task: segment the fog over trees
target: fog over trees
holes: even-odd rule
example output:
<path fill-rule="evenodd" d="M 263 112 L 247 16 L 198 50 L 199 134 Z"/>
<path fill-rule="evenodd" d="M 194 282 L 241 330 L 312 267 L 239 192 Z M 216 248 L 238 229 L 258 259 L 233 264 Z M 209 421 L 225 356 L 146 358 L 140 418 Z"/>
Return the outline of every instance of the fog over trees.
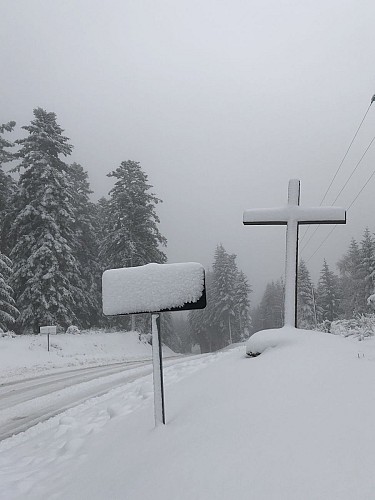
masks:
<path fill-rule="evenodd" d="M 362 239 L 359 243 L 353 238 L 350 243 L 346 252 L 336 264 L 337 272 L 332 269 L 324 258 L 317 285 L 313 284 L 307 264 L 302 260 L 300 260 L 297 289 L 297 309 L 298 327 L 312 329 L 317 328 L 326 331 L 330 331 L 330 324 L 336 320 L 343 320 L 360 319 L 364 315 L 372 315 L 374 311 L 375 265 L 375 239 L 369 228 L 365 228 Z M 283 297 L 283 282 L 279 281 L 268 283 L 259 306 L 253 311 L 253 322 L 254 330 L 278 327 L 282 325 Z"/>
<path fill-rule="evenodd" d="M 155 207 L 163 201 L 153 193 L 146 174 L 138 161 L 126 160 L 108 174 L 115 182 L 107 197 L 95 203 L 90 200 L 91 190 L 87 171 L 80 164 L 67 162 L 73 147 L 58 123 L 55 113 L 36 108 L 31 124 L 22 127 L 28 134 L 12 143 L 4 135 L 13 131 L 16 124 L 12 121 L 0 127 L 0 188 L 2 209 L 0 219 L 0 328 L 14 330 L 18 333 L 38 333 L 41 325 L 53 324 L 65 329 L 74 324 L 82 328 L 109 326 L 134 327 L 145 334 L 149 329 L 149 315 L 140 315 L 133 324 L 128 318 L 105 318 L 101 313 L 101 275 L 104 269 L 144 265 L 151 262 L 164 263 L 168 260 L 162 249 L 168 242 L 159 229 L 160 220 Z M 250 330 L 250 309 L 249 294 L 251 289 L 243 272 L 237 268 L 235 255 L 227 253 L 222 245 L 217 245 L 212 272 L 208 272 L 209 306 L 202 317 L 178 318 L 175 326 L 171 314 L 162 313 L 163 339 L 176 351 L 190 350 L 194 343 L 200 343 L 202 350 L 213 350 L 248 337 Z M 9 164 L 14 176 L 5 171 L 5 164 Z M 196 326 L 201 319 L 202 325 Z"/>
<path fill-rule="evenodd" d="M 159 228 L 160 220 L 155 207 L 163 201 L 155 194 L 141 163 L 134 160 L 124 160 L 106 175 L 115 181 L 107 196 L 92 202 L 88 173 L 81 164 L 67 162 L 74 148 L 58 123 L 55 113 L 36 108 L 31 124 L 21 127 L 28 135 L 12 142 L 9 137 L 17 125 L 12 121 L 0 126 L 0 328 L 14 330 L 18 333 L 37 333 L 42 324 L 55 324 L 64 329 L 73 324 L 82 328 L 110 326 L 133 328 L 145 333 L 149 330 L 149 315 L 138 316 L 136 322 L 130 323 L 129 318 L 105 319 L 101 313 L 101 275 L 104 269 L 142 265 L 152 262 L 164 263 L 168 260 L 164 251 L 167 241 Z M 205 353 L 245 339 L 253 332 L 263 328 L 283 326 L 284 281 L 277 279 L 267 284 L 259 305 L 250 312 L 250 296 L 252 289 L 244 272 L 238 268 L 235 254 L 229 253 L 221 243 L 216 246 L 211 267 L 207 272 L 207 309 L 176 317 L 164 313 L 162 321 L 165 341 L 176 351 L 188 352 L 197 343 Z M 360 242 L 352 239 L 347 250 L 332 269 L 324 259 L 317 284 L 313 283 L 307 262 L 301 260 L 299 265 L 297 310 L 299 327 L 329 330 L 329 324 L 338 319 L 349 319 L 373 313 L 373 301 L 368 300 L 374 293 L 375 259 L 375 241 L 370 229 L 366 227 Z"/>

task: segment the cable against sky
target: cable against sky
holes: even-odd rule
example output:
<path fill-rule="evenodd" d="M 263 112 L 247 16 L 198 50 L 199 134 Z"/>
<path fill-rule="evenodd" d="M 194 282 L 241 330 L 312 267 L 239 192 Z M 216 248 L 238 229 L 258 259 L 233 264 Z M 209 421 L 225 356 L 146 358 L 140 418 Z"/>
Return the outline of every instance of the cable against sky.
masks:
<path fill-rule="evenodd" d="M 321 201 L 319 206 L 322 205 L 336 178 L 354 142 L 367 116 L 372 104 L 375 100 L 375 94 L 372 98 L 370 103 L 364 114 L 360 123 L 356 130 L 344 155 L 326 190 Z M 312 225 L 308 225 L 308 226 L 301 238 L 301 244 L 306 237 Z M 312 238 L 316 233 L 320 226 L 320 225 L 316 226 L 312 235 L 304 246 L 301 251 L 303 250 Z M 338 193 L 341 194 L 342 190 Z M 358 163 L 356 167 L 358 167 Z"/>

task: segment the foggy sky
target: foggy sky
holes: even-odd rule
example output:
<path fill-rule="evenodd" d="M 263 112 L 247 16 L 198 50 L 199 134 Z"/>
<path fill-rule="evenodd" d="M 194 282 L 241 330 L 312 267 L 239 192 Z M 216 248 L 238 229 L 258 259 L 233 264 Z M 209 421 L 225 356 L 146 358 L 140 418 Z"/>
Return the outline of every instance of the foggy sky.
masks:
<path fill-rule="evenodd" d="M 215 246 L 221 242 L 229 252 L 237 254 L 239 265 L 246 273 L 257 297 L 262 293 L 266 282 L 281 276 L 284 270 L 285 229 L 281 227 L 246 227 L 242 225 L 243 209 L 255 207 L 271 207 L 286 203 L 288 179 L 301 178 L 301 205 L 318 205 L 375 91 L 374 1 L 353 0 L 277 1 L 254 0 L 60 0 L 2 0 L 0 30 L 1 34 L 0 123 L 15 120 L 17 124 L 16 136 L 25 135 L 18 128 L 33 119 L 32 110 L 39 106 L 54 113 L 75 148 L 70 161 L 78 161 L 88 170 L 95 199 L 107 194 L 112 184 L 105 175 L 127 159 L 141 162 L 157 195 L 165 201 L 158 210 L 161 220 L 161 230 L 168 240 L 167 254 L 170 262 L 197 261 L 208 267 L 212 262 Z M 316 280 L 325 256 L 332 267 L 345 251 L 352 236 L 360 239 L 366 224 L 374 231 L 375 177 L 348 213 L 348 225 L 337 228 L 327 242 L 307 264 Z M 375 133 L 375 103 L 326 201 L 333 200 Z M 347 208 L 375 167 L 375 145 L 369 152 L 336 204 Z M 331 228 L 321 226 L 302 255 L 307 260 Z"/>

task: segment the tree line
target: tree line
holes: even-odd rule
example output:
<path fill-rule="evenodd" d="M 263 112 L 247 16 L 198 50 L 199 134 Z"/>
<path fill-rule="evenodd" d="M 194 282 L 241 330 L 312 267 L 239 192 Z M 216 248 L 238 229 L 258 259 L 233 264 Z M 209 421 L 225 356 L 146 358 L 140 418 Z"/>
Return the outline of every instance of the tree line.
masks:
<path fill-rule="evenodd" d="M 251 327 L 250 304 L 250 298 L 251 288 L 245 275 L 237 266 L 235 254 L 229 254 L 221 243 L 216 247 L 212 269 L 206 275 L 207 308 L 200 310 L 194 310 L 189 313 L 189 322 L 192 339 L 199 344 L 201 352 L 214 351 L 233 343 L 243 341 L 249 337 Z"/>
<path fill-rule="evenodd" d="M 94 203 L 89 199 L 91 193 L 87 172 L 80 164 L 63 161 L 71 154 L 73 147 L 57 122 L 56 114 L 37 107 L 30 125 L 24 126 L 27 136 L 12 142 L 5 138 L 5 134 L 14 131 L 15 121 L 0 126 L 0 329 L 13 329 L 18 333 L 37 333 L 41 325 L 58 325 L 65 328 L 73 324 L 82 327 L 100 326 L 106 322 L 101 312 L 101 276 L 104 269 L 142 265 L 150 262 L 165 263 L 167 255 L 160 249 L 167 243 L 158 228 L 159 219 L 154 208 L 161 201 L 150 191 L 152 187 L 138 162 L 129 160 L 107 174 L 116 181 L 108 196 Z M 11 175 L 2 169 L 6 163 L 11 163 Z"/>
<path fill-rule="evenodd" d="M 152 187 L 139 162 L 126 160 L 106 175 L 114 179 L 114 185 L 107 197 L 100 199 L 95 203 L 90 200 L 91 191 L 87 172 L 80 164 L 67 162 L 73 148 L 57 121 L 55 113 L 36 108 L 31 124 L 21 127 L 28 135 L 13 142 L 7 139 L 16 126 L 15 121 L 0 125 L 0 329 L 12 329 L 18 333 L 38 333 L 41 325 L 57 325 L 64 329 L 74 324 L 82 328 L 110 326 L 149 332 L 149 315 L 137 315 L 131 319 L 127 317 L 105 318 L 101 311 L 101 277 L 104 269 L 144 265 L 151 262 L 166 263 L 167 257 L 163 250 L 168 242 L 158 228 L 160 221 L 155 208 L 162 201 L 152 191 Z M 203 351 L 217 349 L 247 337 L 250 327 L 250 287 L 243 272 L 238 269 L 235 255 L 227 253 L 222 245 L 217 245 L 212 270 L 207 272 L 207 289 L 208 305 L 206 310 L 192 312 L 187 322 L 184 318 L 173 320 L 171 314 L 162 313 L 163 340 L 172 348 L 184 352 L 189 351 L 192 345 L 198 343 Z"/>
<path fill-rule="evenodd" d="M 351 240 L 347 250 L 336 265 L 338 273 L 332 270 L 324 258 L 317 285 L 315 287 L 305 261 L 300 260 L 297 284 L 297 325 L 301 328 L 314 329 L 318 328 L 329 332 L 331 322 L 341 319 L 346 320 L 360 317 L 374 312 L 375 297 L 374 293 L 375 277 L 375 238 L 367 227 L 363 234 L 361 241 Z M 283 325 L 284 296 L 284 284 L 282 279 L 267 284 L 266 289 L 259 305 L 253 312 L 253 320 L 254 332 L 265 328 L 275 328 Z"/>

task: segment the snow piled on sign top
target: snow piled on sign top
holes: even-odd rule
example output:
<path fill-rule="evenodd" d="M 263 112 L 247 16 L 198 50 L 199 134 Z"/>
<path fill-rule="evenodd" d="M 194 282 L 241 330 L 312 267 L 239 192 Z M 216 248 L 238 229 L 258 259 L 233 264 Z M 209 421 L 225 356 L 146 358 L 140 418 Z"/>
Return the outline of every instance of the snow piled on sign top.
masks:
<path fill-rule="evenodd" d="M 188 303 L 193 303 L 198 301 L 202 295 L 204 288 L 204 269 L 201 264 L 193 262 L 187 263 L 165 264 L 157 264 L 153 263 L 142 266 L 108 270 L 103 273 L 102 283 L 103 287 L 103 311 L 105 315 L 112 315 L 162 311 L 162 310 L 181 307 Z"/>

